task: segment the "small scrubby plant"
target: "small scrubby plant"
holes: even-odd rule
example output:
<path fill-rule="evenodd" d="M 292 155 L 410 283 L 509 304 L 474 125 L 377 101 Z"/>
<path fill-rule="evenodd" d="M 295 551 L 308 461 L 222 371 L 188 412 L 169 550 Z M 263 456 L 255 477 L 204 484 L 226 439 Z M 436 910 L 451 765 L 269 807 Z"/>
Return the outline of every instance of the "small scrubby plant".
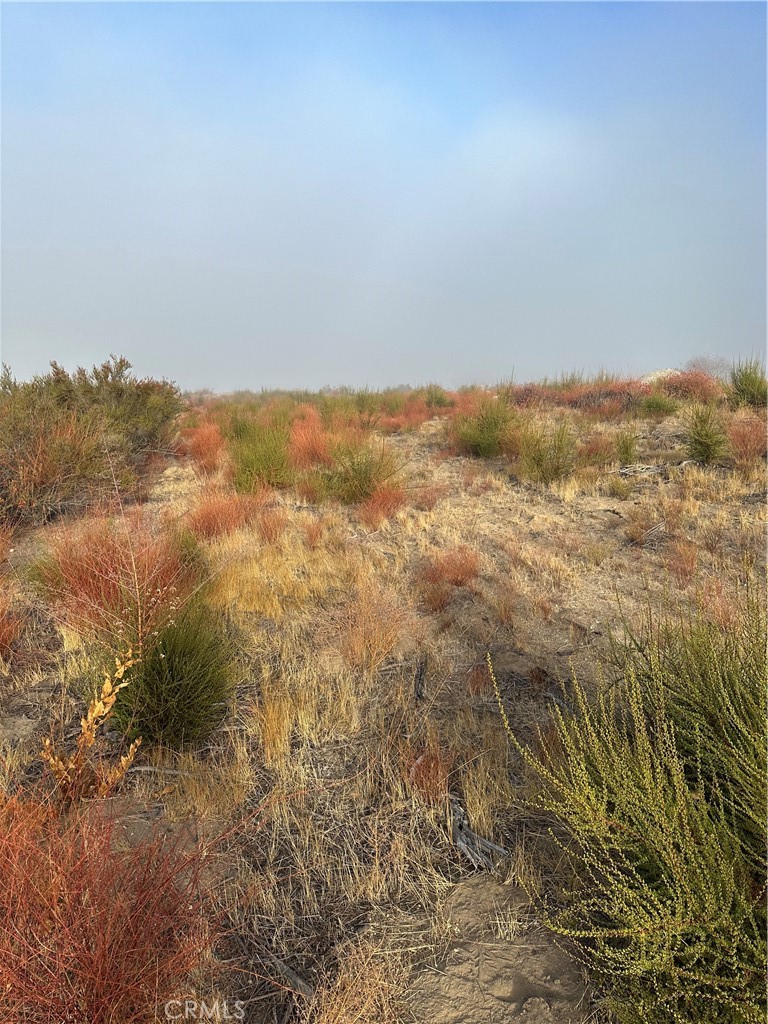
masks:
<path fill-rule="evenodd" d="M 114 357 L 89 371 L 81 368 L 70 374 L 54 362 L 49 373 L 26 382 L 16 382 L 7 366 L 0 375 L 0 519 L 14 525 L 39 525 L 63 513 L 79 510 L 119 491 L 135 490 L 143 473 L 159 453 L 168 450 L 175 431 L 175 420 L 183 405 L 177 387 L 166 381 L 136 378 L 127 359 Z"/>
<path fill-rule="evenodd" d="M 548 925 L 571 941 L 580 959 L 602 983 L 619 1024 L 667 1024 L 672 1021 L 755 1024 L 764 1020 L 766 988 L 765 892 L 766 884 L 765 811 L 766 779 L 764 693 L 766 673 L 766 617 L 760 601 L 748 594 L 739 608 L 735 625 L 726 629 L 700 618 L 654 625 L 613 649 L 618 678 L 603 684 L 594 700 L 576 683 L 565 704 L 553 708 L 553 736 L 540 732 L 537 754 L 512 738 L 538 780 L 537 813 L 550 815 L 554 834 L 572 869 L 565 887 L 547 909 Z"/>
<path fill-rule="evenodd" d="M 536 483 L 549 484 L 569 476 L 573 470 L 576 458 L 576 438 L 568 424 L 563 423 L 550 427 L 529 422 L 519 432 L 517 468 L 521 476 Z"/>
<path fill-rule="evenodd" d="M 489 458 L 502 454 L 504 447 L 504 437 L 514 420 L 513 409 L 501 398 L 495 399 L 484 399 L 473 414 L 457 416 L 452 425 L 452 435 L 457 448 L 463 454 Z"/>
<path fill-rule="evenodd" d="M 638 440 L 635 431 L 631 428 L 626 428 L 618 432 L 615 437 L 615 447 L 616 455 L 621 465 L 630 465 L 636 461 L 637 455 Z"/>
<path fill-rule="evenodd" d="M 694 405 L 689 411 L 686 417 L 686 438 L 685 445 L 689 457 L 702 464 L 710 464 L 724 457 L 728 450 L 728 438 L 722 418 L 718 410 L 710 405 Z"/>
<path fill-rule="evenodd" d="M 766 378 L 765 367 L 758 358 L 737 362 L 730 371 L 730 393 L 731 401 L 736 405 L 746 405 L 758 408 L 765 407 L 768 402 L 768 379 Z"/>
<path fill-rule="evenodd" d="M 344 442 L 333 450 L 333 463 L 320 477 L 322 494 L 346 504 L 359 504 L 367 501 L 382 487 L 397 484 L 404 465 L 394 452 L 384 443 L 377 444 L 368 442 L 356 443 Z"/>
<path fill-rule="evenodd" d="M 232 676 L 230 650 L 222 622 L 215 613 L 197 601 L 186 608 L 146 649 L 140 663 L 134 667 L 129 686 L 120 692 L 114 708 L 114 718 L 119 727 L 129 735 L 140 735 L 144 741 L 177 747 L 204 739 L 223 718 L 232 690 Z"/>
<path fill-rule="evenodd" d="M 242 417 L 233 420 L 229 441 L 229 453 L 233 468 L 233 480 L 237 490 L 248 493 L 257 491 L 265 485 L 276 487 L 288 487 L 293 481 L 295 476 L 289 453 L 289 429 L 281 424 L 264 424 L 255 420 Z"/>
<path fill-rule="evenodd" d="M 215 940 L 215 926 L 204 927 L 205 906 L 201 878 L 203 851 L 180 832 L 175 840 L 155 835 L 126 846 L 117 822 L 109 816 L 104 801 L 90 801 L 68 814 L 36 795 L 7 798 L 0 794 L 0 1020 L 22 1024 L 145 1024 L 156 1019 L 157 1008 L 177 993 L 192 970 L 199 966 Z"/>
<path fill-rule="evenodd" d="M 637 407 L 639 416 L 654 419 L 662 419 L 668 416 L 674 415 L 678 409 L 678 402 L 674 399 L 662 393 L 656 392 L 640 400 Z"/>
<path fill-rule="evenodd" d="M 51 604 L 57 621 L 89 641 L 95 641 L 111 652 L 131 647 L 138 658 L 142 657 L 145 643 L 168 624 L 200 585 L 201 569 L 193 537 L 160 532 L 145 516 L 133 515 L 114 520 L 97 516 L 58 530 L 51 536 L 47 552 L 29 569 L 30 582 Z"/>

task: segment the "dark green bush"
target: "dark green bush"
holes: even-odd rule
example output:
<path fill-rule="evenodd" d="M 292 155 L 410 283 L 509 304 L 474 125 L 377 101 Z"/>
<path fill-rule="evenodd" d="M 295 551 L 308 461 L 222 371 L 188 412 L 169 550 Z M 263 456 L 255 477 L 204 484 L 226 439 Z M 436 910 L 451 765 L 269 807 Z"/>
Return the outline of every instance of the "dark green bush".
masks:
<path fill-rule="evenodd" d="M 569 710 L 557 706 L 553 714 L 554 736 L 539 735 L 539 755 L 516 744 L 539 780 L 538 812 L 548 814 L 571 869 L 565 887 L 547 907 L 549 926 L 569 939 L 580 958 L 602 984 L 619 1024 L 667 1024 L 674 1021 L 700 1021 L 709 1024 L 757 1024 L 765 1019 L 766 729 L 764 706 L 766 671 L 766 617 L 761 601 L 748 594 L 738 611 L 738 621 L 726 629 L 700 618 L 648 628 L 613 648 L 619 678 L 601 686 L 595 700 L 574 683 Z"/>
<path fill-rule="evenodd" d="M 357 444 L 348 443 L 337 446 L 333 452 L 333 464 L 319 475 L 323 496 L 348 504 L 355 504 L 368 500 L 381 485 L 394 483 L 404 467 L 393 451 L 383 443 L 379 444 L 365 442 Z"/>
<path fill-rule="evenodd" d="M 80 368 L 70 375 L 54 361 L 50 373 L 19 384 L 6 366 L 0 376 L 0 519 L 15 525 L 40 524 L 61 513 L 83 508 L 117 487 L 125 491 L 134 487 L 152 456 L 168 447 L 175 429 L 175 419 L 182 406 L 177 387 L 165 381 L 135 378 L 126 359 L 114 357 L 89 371 Z"/>
<path fill-rule="evenodd" d="M 513 411 L 503 399 L 482 399 L 475 414 L 457 416 L 452 425 L 452 433 L 456 446 L 461 453 L 481 457 L 494 457 L 503 453 L 505 435 L 515 419 Z"/>
<path fill-rule="evenodd" d="M 656 392 L 640 400 L 637 406 L 638 416 L 655 419 L 659 419 L 676 414 L 678 407 L 678 402 L 664 394 Z"/>
<path fill-rule="evenodd" d="M 144 741 L 177 747 L 204 739 L 223 718 L 232 690 L 230 647 L 220 616 L 197 601 L 183 609 L 174 623 L 164 629 L 153 644 L 146 647 L 142 660 L 130 670 L 129 685 L 121 691 L 114 710 L 115 723 L 130 736 L 141 736 Z"/>
<path fill-rule="evenodd" d="M 730 373 L 730 395 L 732 403 L 736 405 L 747 405 L 758 408 L 765 407 L 768 402 L 768 381 L 766 377 L 765 368 L 761 361 L 757 359 L 741 361 L 732 367 Z"/>
<path fill-rule="evenodd" d="M 275 487 L 286 487 L 291 485 L 295 475 L 289 458 L 289 428 L 281 423 L 263 423 L 252 417 L 234 417 L 230 428 L 228 450 L 233 463 L 235 487 L 242 492 L 251 492 L 264 484 Z"/>
<path fill-rule="evenodd" d="M 686 426 L 686 437 L 685 446 L 689 457 L 702 464 L 709 464 L 724 457 L 728 450 L 728 439 L 724 423 L 718 410 L 712 405 L 695 405 L 688 412 L 685 418 Z"/>
<path fill-rule="evenodd" d="M 517 469 L 522 477 L 537 483 L 548 484 L 563 479 L 572 473 L 575 464 L 577 450 L 576 437 L 568 424 L 563 423 L 553 426 L 528 422 L 522 427 L 518 435 L 517 452 Z"/>
<path fill-rule="evenodd" d="M 455 404 L 453 400 L 442 387 L 436 384 L 428 384 L 423 390 L 424 399 L 426 406 L 430 409 L 444 409 L 450 407 Z"/>

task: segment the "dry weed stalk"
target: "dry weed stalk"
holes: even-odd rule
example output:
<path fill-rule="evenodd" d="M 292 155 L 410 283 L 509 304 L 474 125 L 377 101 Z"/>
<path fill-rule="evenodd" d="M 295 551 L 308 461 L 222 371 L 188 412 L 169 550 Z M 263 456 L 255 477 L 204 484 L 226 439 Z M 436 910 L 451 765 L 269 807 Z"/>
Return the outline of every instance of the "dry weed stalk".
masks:
<path fill-rule="evenodd" d="M 61 803 L 70 804 L 92 796 L 105 797 L 123 778 L 133 762 L 142 738 L 137 738 L 116 764 L 106 766 L 100 757 L 94 756 L 93 749 L 97 743 L 99 731 L 110 717 L 119 692 L 129 684 L 124 678 L 125 672 L 136 663 L 129 651 L 125 659 L 115 658 L 115 671 L 111 674 L 105 669 L 105 679 L 100 692 L 90 703 L 86 716 L 81 719 L 81 731 L 77 739 L 75 754 L 69 755 L 58 752 L 51 737 L 45 737 L 40 755 L 54 779 L 56 799 Z"/>

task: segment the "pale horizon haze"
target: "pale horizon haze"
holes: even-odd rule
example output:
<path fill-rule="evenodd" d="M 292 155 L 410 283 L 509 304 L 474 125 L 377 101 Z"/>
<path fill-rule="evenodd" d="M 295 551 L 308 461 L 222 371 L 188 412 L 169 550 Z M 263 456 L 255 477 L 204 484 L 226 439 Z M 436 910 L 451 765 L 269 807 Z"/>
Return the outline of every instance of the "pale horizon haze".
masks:
<path fill-rule="evenodd" d="M 3 3 L 0 7 L 2 54 L 1 262 L 0 356 L 20 380 L 45 371 L 51 359 L 70 369 L 123 353 L 139 375 L 168 377 L 186 389 L 383 387 L 436 381 L 446 386 L 606 370 L 639 374 L 708 354 L 734 360 L 764 353 L 766 326 L 766 5 L 760 2 L 424 3 Z"/>

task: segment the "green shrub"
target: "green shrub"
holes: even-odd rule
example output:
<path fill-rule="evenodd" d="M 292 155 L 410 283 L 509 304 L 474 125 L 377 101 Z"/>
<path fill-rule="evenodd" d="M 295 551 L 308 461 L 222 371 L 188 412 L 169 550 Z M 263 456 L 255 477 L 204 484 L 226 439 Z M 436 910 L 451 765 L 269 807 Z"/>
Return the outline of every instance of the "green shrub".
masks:
<path fill-rule="evenodd" d="M 673 1021 L 755 1024 L 764 1020 L 766 956 L 765 924 L 766 849 L 765 845 L 766 743 L 764 692 L 766 673 L 766 617 L 760 601 L 748 596 L 739 609 L 737 624 L 725 629 L 699 618 L 654 626 L 614 647 L 614 663 L 620 670 L 618 679 L 601 685 L 595 700 L 574 683 L 569 708 L 554 706 L 552 735 L 539 734 L 540 755 L 515 743 L 538 778 L 537 813 L 548 815 L 571 869 L 566 886 L 546 907 L 549 926 L 572 942 L 578 956 L 602 984 L 619 1024 L 666 1024 Z"/>
<path fill-rule="evenodd" d="M 732 403 L 736 405 L 748 405 L 754 407 L 764 407 L 768 402 L 768 381 L 766 377 L 765 368 L 761 361 L 757 359 L 741 361 L 732 367 L 730 373 L 730 395 Z"/>
<path fill-rule="evenodd" d="M 562 423 L 554 426 L 529 422 L 523 426 L 518 435 L 518 450 L 517 469 L 522 478 L 543 484 L 549 484 L 562 479 L 571 474 L 575 466 L 577 448 L 576 437 L 568 424 Z"/>
<path fill-rule="evenodd" d="M 637 456 L 638 439 L 635 431 L 631 428 L 625 428 L 617 433 L 615 437 L 615 449 L 618 460 L 622 466 L 630 465 L 636 462 Z"/>
<path fill-rule="evenodd" d="M 453 400 L 441 386 L 432 383 L 427 385 L 423 390 L 424 399 L 425 403 L 429 409 L 444 409 L 450 407 L 454 404 Z"/>
<path fill-rule="evenodd" d="M 718 410 L 712 405 L 694 405 L 686 414 L 686 437 L 685 446 L 689 457 L 702 464 L 709 464 L 723 457 L 728 452 L 728 438 L 722 418 Z"/>
<path fill-rule="evenodd" d="M 370 498 L 381 485 L 393 482 L 402 471 L 403 465 L 392 450 L 383 443 L 379 445 L 364 443 L 358 444 L 346 443 L 337 447 L 333 452 L 333 464 L 320 475 L 321 489 L 324 496 L 349 504 L 357 504 Z"/>
<path fill-rule="evenodd" d="M 186 607 L 174 622 L 163 630 L 152 645 L 146 648 L 142 659 L 131 671 L 128 685 L 120 693 L 114 709 L 115 724 L 131 736 L 141 736 L 144 741 L 177 747 L 204 739 L 223 718 L 232 690 L 230 647 L 220 617 L 198 602 Z"/>
<path fill-rule="evenodd" d="M 461 453 L 481 457 L 494 457 L 503 453 L 504 437 L 514 420 L 514 413 L 503 399 L 483 399 L 480 404 L 476 413 L 456 417 L 452 425 L 452 433 L 456 446 Z"/>
<path fill-rule="evenodd" d="M 168 382 L 149 379 L 138 380 L 130 371 L 129 361 L 115 357 L 89 371 L 79 368 L 71 375 L 54 362 L 49 373 L 19 384 L 6 366 L 0 376 L 0 519 L 15 525 L 40 524 L 62 513 L 82 509 L 110 492 L 134 488 L 153 455 L 168 448 L 175 430 L 175 419 L 183 406 L 177 388 Z"/>
<path fill-rule="evenodd" d="M 248 493 L 266 484 L 275 487 L 287 487 L 294 481 L 294 473 L 289 454 L 289 429 L 281 424 L 263 423 L 253 418 L 236 416 L 230 425 L 228 450 L 233 464 L 233 481 L 237 490 Z"/>
<path fill-rule="evenodd" d="M 678 402 L 672 398 L 659 392 L 655 392 L 640 401 L 637 407 L 639 416 L 654 419 L 659 419 L 673 415 L 677 412 L 678 406 Z"/>

